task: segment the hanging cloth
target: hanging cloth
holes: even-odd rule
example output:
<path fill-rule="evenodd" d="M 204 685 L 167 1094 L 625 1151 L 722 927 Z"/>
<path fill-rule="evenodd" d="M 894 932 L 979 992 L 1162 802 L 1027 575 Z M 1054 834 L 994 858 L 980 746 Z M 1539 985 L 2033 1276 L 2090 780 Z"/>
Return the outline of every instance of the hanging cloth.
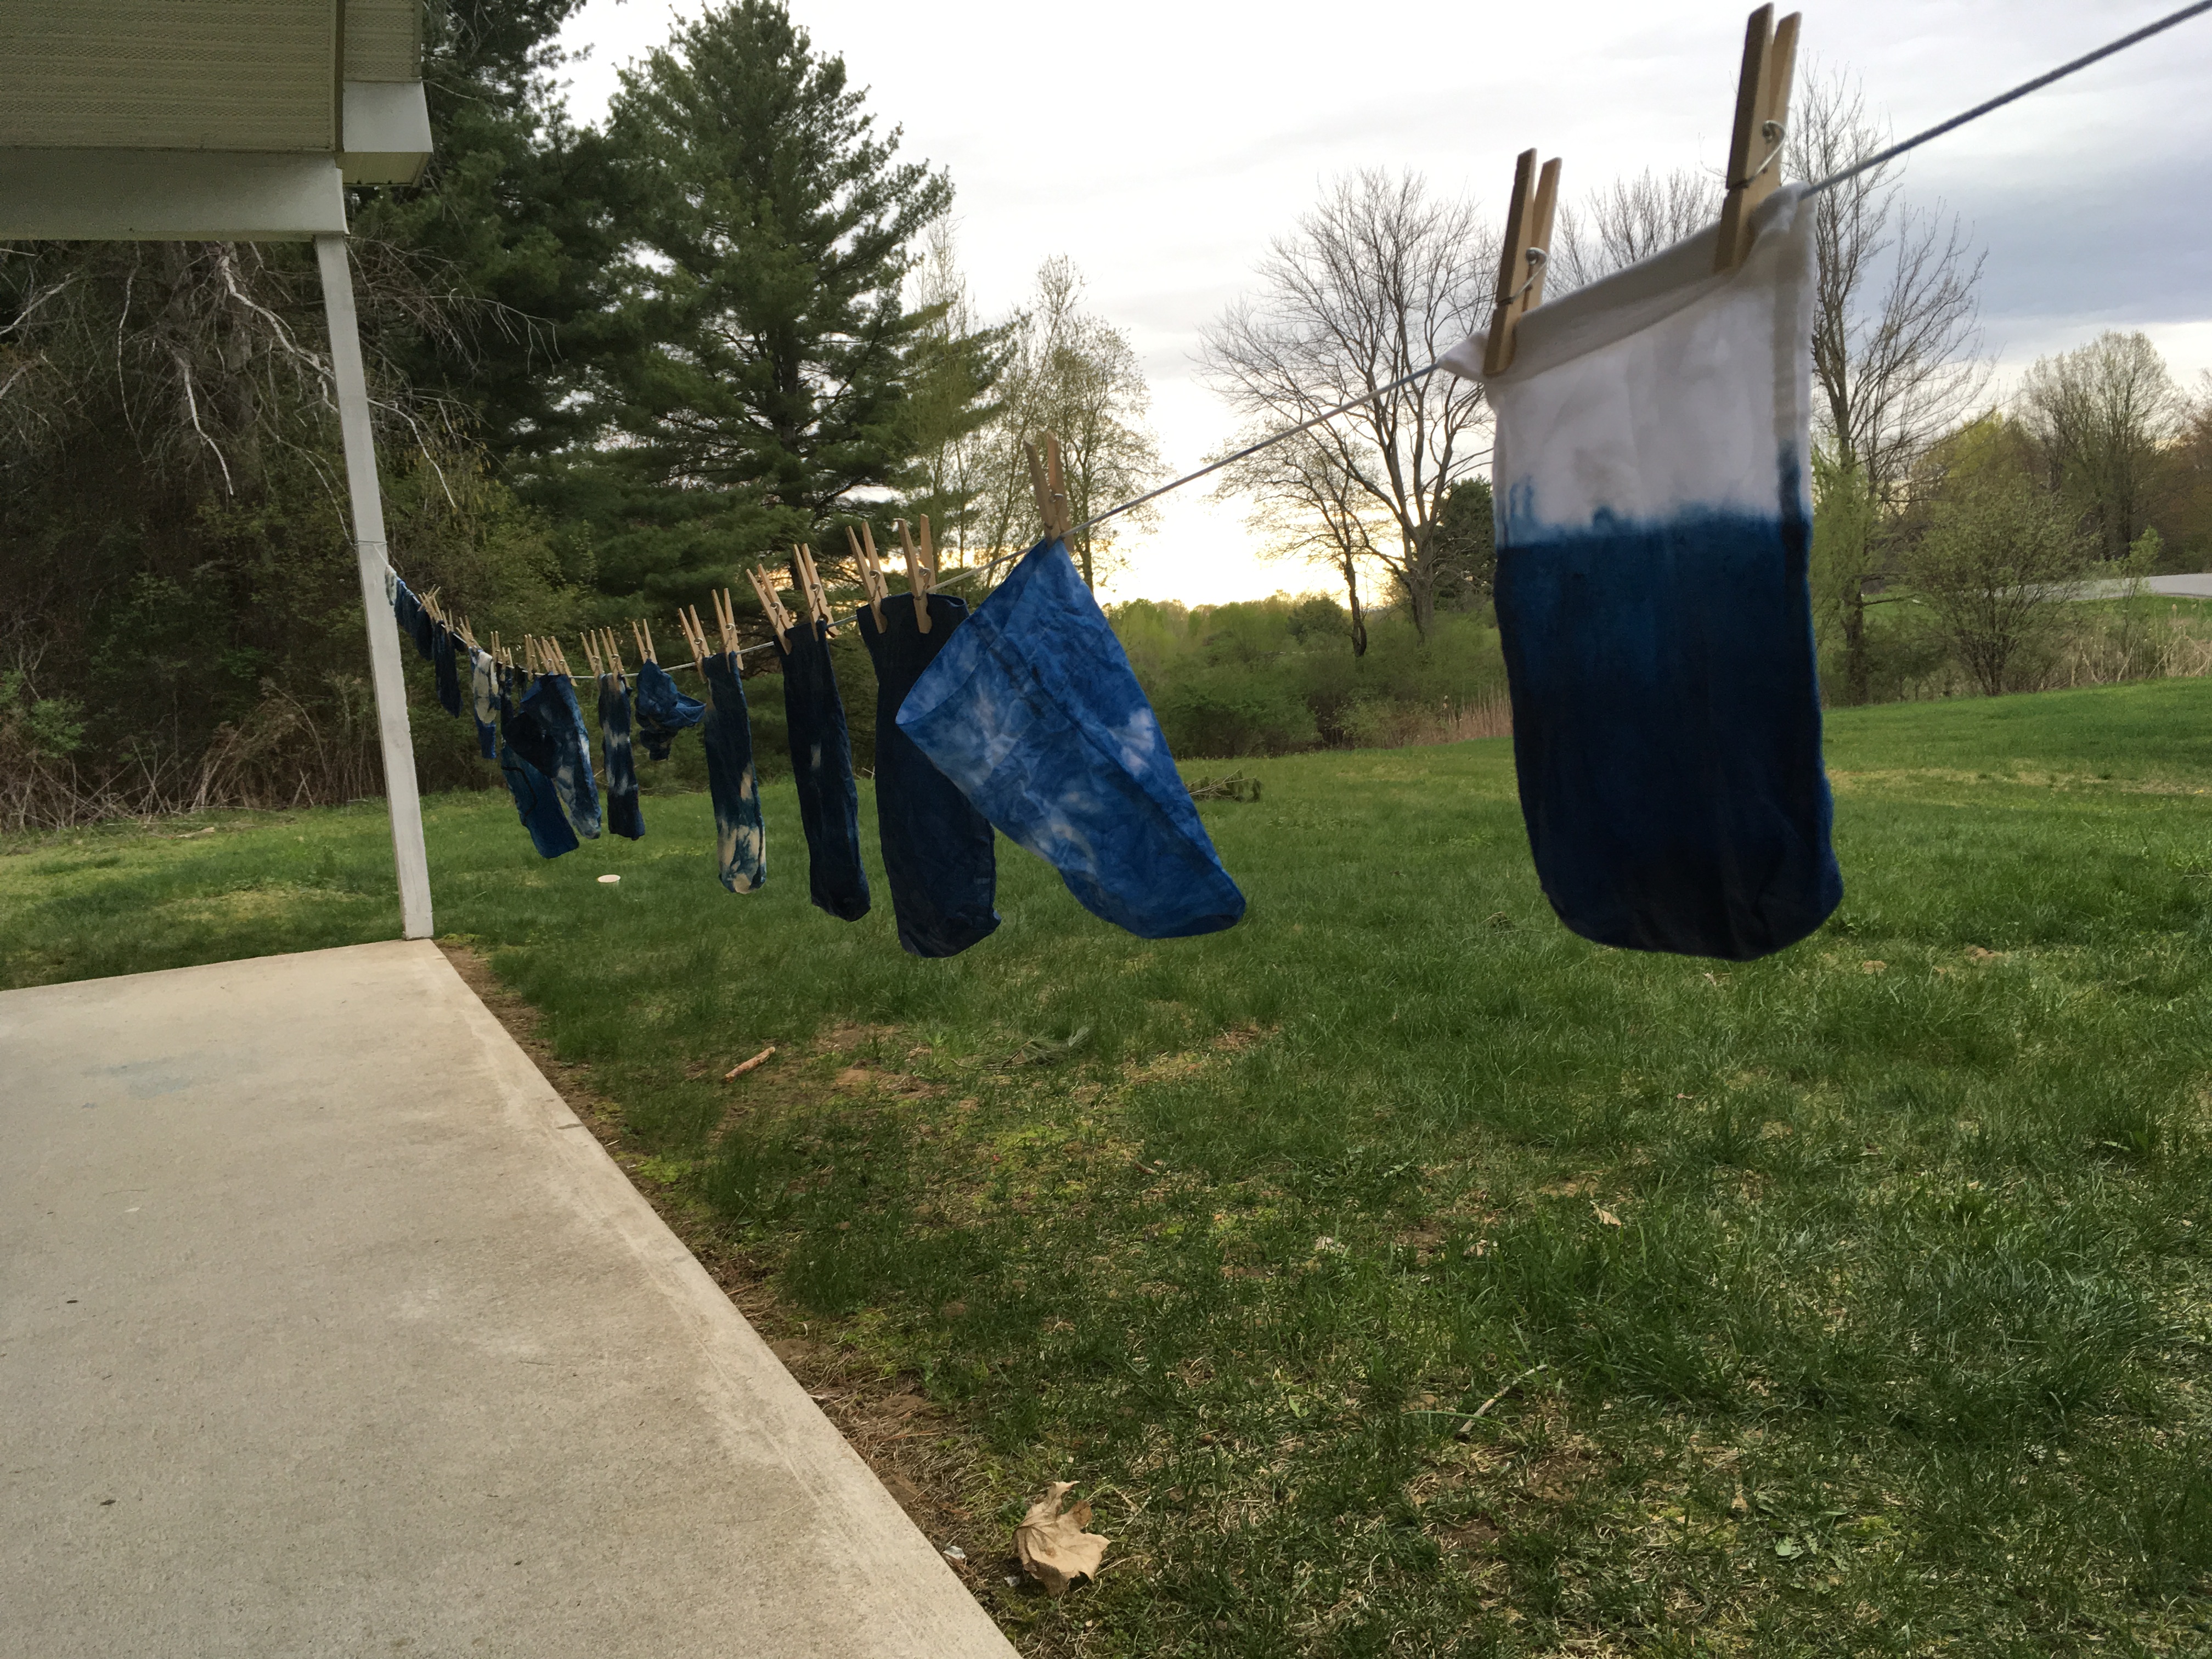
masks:
<path fill-rule="evenodd" d="M 500 700 L 497 665 L 489 653 L 473 647 L 470 653 L 471 672 L 471 712 L 476 727 L 482 758 L 491 759 L 498 757 Z"/>
<path fill-rule="evenodd" d="M 657 761 L 668 759 L 672 743 L 678 732 L 699 723 L 707 710 L 705 703 L 681 693 L 670 676 L 656 664 L 647 661 L 640 669 L 635 702 L 637 735 L 643 742 L 649 757 Z"/>
<path fill-rule="evenodd" d="M 1745 960 L 1780 950 L 1815 929 L 1839 902 L 1808 597 L 1810 336 L 1814 276 L 1814 214 L 1788 186 L 1761 205 L 1748 258 L 1734 273 L 1714 274 L 1715 228 L 1524 316 L 1510 368 L 1485 383 L 1496 416 L 1497 611 L 1511 691 L 1516 769 L 1534 864 L 1547 896 L 1570 929 L 1608 946 Z M 1454 373 L 1480 379 L 1482 335 L 1443 360 Z"/>
<path fill-rule="evenodd" d="M 1100 917 L 1143 938 L 1186 937 L 1228 928 L 1243 915 L 1246 902 L 1219 862 L 1124 652 L 1060 542 L 1040 542 L 950 641 L 901 708 L 896 723 L 999 830 L 1053 865 L 1079 902 Z"/>
<path fill-rule="evenodd" d="M 538 854 L 549 860 L 574 850 L 580 843 L 559 804 L 557 793 L 551 781 L 514 750 L 511 743 L 501 741 L 496 755 L 520 817 Z M 499 709 L 503 729 L 515 723 L 516 711 L 506 683 L 500 689 Z"/>
<path fill-rule="evenodd" d="M 434 621 L 432 626 L 432 657 L 436 693 L 440 703 L 448 714 L 458 717 L 463 713 L 462 696 L 459 684 L 455 637 L 447 625 Z"/>
<path fill-rule="evenodd" d="M 516 752 L 551 781 L 575 830 L 586 838 L 597 838 L 601 830 L 601 811 L 590 754 L 588 736 L 571 682 L 564 673 L 540 675 L 510 716 L 502 722 L 503 733 Z"/>
<path fill-rule="evenodd" d="M 604 674 L 598 678 L 598 708 L 607 781 L 605 795 L 605 827 L 613 833 L 636 841 L 644 832 L 631 742 L 631 697 L 625 677 L 619 674 Z"/>
<path fill-rule="evenodd" d="M 874 782 L 881 850 L 902 947 L 919 957 L 943 957 L 958 954 L 995 930 L 995 846 L 991 824 L 899 726 L 900 705 L 969 615 L 964 599 L 933 592 L 926 599 L 932 625 L 926 635 L 920 629 L 910 596 L 899 595 L 881 603 L 885 623 L 879 631 L 867 607 L 859 612 L 860 628 L 875 667 L 878 689 Z"/>
<path fill-rule="evenodd" d="M 404 580 L 393 574 L 390 578 L 391 593 L 398 629 L 403 640 L 413 644 L 425 659 L 432 657 L 431 619 L 417 597 Z"/>
<path fill-rule="evenodd" d="M 792 763 L 809 855 L 811 901 L 837 919 L 852 921 L 867 914 L 872 900 L 861 859 L 857 823 L 857 793 L 852 767 L 848 729 L 823 624 L 802 622 L 787 631 L 783 659 L 784 698 Z"/>
<path fill-rule="evenodd" d="M 701 730 L 708 765 L 710 799 L 717 830 L 717 854 L 721 883 L 732 893 L 757 890 L 766 880 L 764 833 L 746 704 L 734 654 L 715 652 L 701 665 L 708 693 Z"/>

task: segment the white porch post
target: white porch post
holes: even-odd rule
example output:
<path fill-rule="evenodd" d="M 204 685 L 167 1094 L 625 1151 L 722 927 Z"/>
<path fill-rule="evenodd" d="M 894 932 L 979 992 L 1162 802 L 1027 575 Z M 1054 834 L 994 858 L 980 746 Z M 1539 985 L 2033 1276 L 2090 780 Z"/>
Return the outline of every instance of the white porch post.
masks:
<path fill-rule="evenodd" d="M 366 385 L 345 236 L 319 234 L 315 240 L 325 306 L 355 532 L 355 544 L 366 619 L 405 939 L 427 938 L 432 933 L 432 906 L 416 776 L 413 760 L 398 641 L 385 583 L 388 558 Z"/>

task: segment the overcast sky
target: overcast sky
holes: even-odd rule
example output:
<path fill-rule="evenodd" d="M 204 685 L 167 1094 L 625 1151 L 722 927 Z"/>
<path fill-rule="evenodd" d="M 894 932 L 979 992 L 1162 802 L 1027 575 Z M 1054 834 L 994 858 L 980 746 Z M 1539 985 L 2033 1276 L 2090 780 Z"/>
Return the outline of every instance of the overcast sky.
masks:
<path fill-rule="evenodd" d="M 1017 304 L 1044 258 L 1066 252 L 1088 278 L 1091 307 L 1130 333 L 1147 368 L 1165 459 L 1177 472 L 1199 465 L 1234 422 L 1193 374 L 1199 330 L 1247 284 L 1270 239 L 1290 229 L 1333 176 L 1363 167 L 1411 167 L 1497 212 L 1522 148 L 1563 155 L 1565 198 L 1644 167 L 1718 169 L 1725 155 L 1746 7 L 1669 0 L 1585 0 L 1578 5 L 1223 3 L 1223 0 L 1137 0 L 1066 12 L 994 0 L 918 7 L 908 0 L 791 0 L 817 51 L 842 55 L 880 124 L 903 128 L 902 153 L 950 170 L 963 264 L 987 313 Z M 1916 152 L 1904 175 L 1911 200 L 1958 212 L 1989 256 L 1982 292 L 1984 341 L 2002 384 L 2040 354 L 2075 346 L 2105 327 L 2143 328 L 2191 383 L 2212 358 L 2212 15 L 2191 21 Z M 1847 67 L 1901 136 L 1917 131 L 2174 9 L 2169 0 L 1853 0 L 1808 11 L 1799 70 Z M 1330 586 L 1325 573 L 1255 560 L 1237 507 L 1212 503 L 1202 483 L 1171 497 L 1154 529 L 1129 538 L 1130 567 L 1111 595 L 1207 602 Z M 583 122 L 603 117 L 621 67 L 665 40 L 674 19 L 697 15 L 702 0 L 588 0 L 563 40 L 590 57 L 569 67 L 571 113 Z"/>

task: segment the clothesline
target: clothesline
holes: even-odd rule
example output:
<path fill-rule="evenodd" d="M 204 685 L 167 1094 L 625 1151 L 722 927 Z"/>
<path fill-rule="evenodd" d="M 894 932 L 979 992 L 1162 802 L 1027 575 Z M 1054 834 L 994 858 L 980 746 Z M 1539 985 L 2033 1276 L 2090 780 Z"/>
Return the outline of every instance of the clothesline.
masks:
<path fill-rule="evenodd" d="M 1875 169 L 1940 137 L 2198 15 L 2212 11 L 2212 0 L 2195 2 L 1806 186 L 1803 196 L 1815 197 L 1862 173 Z M 1241 449 L 1086 519 L 1070 533 L 1076 534 L 1175 491 L 1242 460 L 1429 376 L 1442 365 L 1435 361 L 1288 428 L 1273 433 Z M 987 574 L 1025 552 L 1025 549 L 1004 553 L 981 565 L 958 570 L 945 577 L 945 585 Z M 738 650 L 739 658 L 771 647 L 774 640 Z M 674 668 L 698 669 L 696 661 L 673 665 Z"/>

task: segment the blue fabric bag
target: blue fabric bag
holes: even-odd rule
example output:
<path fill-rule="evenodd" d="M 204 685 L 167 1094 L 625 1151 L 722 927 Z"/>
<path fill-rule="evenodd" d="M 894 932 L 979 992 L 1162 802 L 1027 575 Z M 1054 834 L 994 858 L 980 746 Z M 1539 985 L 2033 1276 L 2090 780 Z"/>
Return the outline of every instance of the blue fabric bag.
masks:
<path fill-rule="evenodd" d="M 1040 542 L 949 641 L 904 702 L 896 723 L 999 830 L 1054 866 L 1075 898 L 1094 914 L 1142 938 L 1181 938 L 1222 930 L 1242 918 L 1246 900 L 1220 864 L 1124 652 L 1061 544 Z"/>
<path fill-rule="evenodd" d="M 764 832 L 751 745 L 748 710 L 734 654 L 711 653 L 702 665 L 708 692 L 702 728 L 702 740 L 708 763 L 710 798 L 716 826 L 719 874 L 725 887 L 734 893 L 750 892 L 763 885 L 766 878 Z"/>
<path fill-rule="evenodd" d="M 671 677 L 656 664 L 647 661 L 640 669 L 635 702 L 637 738 L 643 742 L 649 757 L 657 761 L 669 758 L 672 742 L 678 732 L 699 723 L 706 713 L 706 704 L 681 693 Z"/>
<path fill-rule="evenodd" d="M 519 755 L 551 781 L 576 830 L 586 838 L 597 838 L 602 828 L 596 778 L 591 763 L 588 736 L 572 684 L 564 673 L 541 675 L 521 699 L 513 715 L 503 722 L 503 735 Z"/>
<path fill-rule="evenodd" d="M 501 742 L 496 756 L 520 817 L 538 854 L 549 860 L 574 850 L 580 843 L 561 807 L 553 785 L 539 770 L 517 753 L 510 743 Z M 513 702 L 503 684 L 499 704 L 503 726 L 512 724 L 516 714 Z"/>
<path fill-rule="evenodd" d="M 1514 363 L 1484 386 L 1498 419 L 1493 464 L 1498 515 L 1497 611 L 1512 693 L 1516 769 L 1534 860 L 1546 895 L 1565 925 L 1587 939 L 1616 947 L 1747 961 L 1784 948 L 1817 928 L 1840 901 L 1843 883 L 1833 855 L 1808 591 L 1810 341 L 1814 279 L 1814 216 L 1789 185 L 1757 210 L 1752 251 L 1735 271 L 1715 274 L 1713 229 L 1534 311 L 1518 322 Z M 1455 373 L 1481 378 L 1481 335 L 1443 360 Z"/>
<path fill-rule="evenodd" d="M 635 841 L 644 834 L 631 741 L 630 693 L 625 678 L 617 673 L 600 676 L 598 682 L 598 708 L 607 781 L 605 797 L 605 827 L 613 833 Z"/>
<path fill-rule="evenodd" d="M 964 599 L 933 593 L 926 598 L 932 629 L 922 633 L 909 595 L 884 601 L 881 630 L 866 607 L 859 612 L 859 624 L 878 677 L 875 792 L 881 849 L 901 946 L 911 954 L 931 959 L 954 956 L 990 934 L 1000 923 L 995 909 L 995 841 L 990 823 L 898 726 L 897 713 L 911 690 L 969 615 Z"/>
<path fill-rule="evenodd" d="M 871 898 L 858 837 L 856 788 L 852 767 L 848 729 L 823 624 L 801 622 L 787 632 L 789 644 L 783 653 L 784 696 L 792 763 L 809 855 L 811 901 L 840 920 L 855 921 L 869 912 Z"/>

